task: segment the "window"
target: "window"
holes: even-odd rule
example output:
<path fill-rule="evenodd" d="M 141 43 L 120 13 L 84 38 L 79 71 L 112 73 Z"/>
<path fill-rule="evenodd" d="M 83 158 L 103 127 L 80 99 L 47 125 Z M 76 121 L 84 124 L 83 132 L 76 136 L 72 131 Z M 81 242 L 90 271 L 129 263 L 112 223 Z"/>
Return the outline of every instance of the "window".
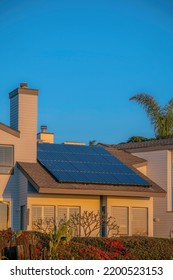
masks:
<path fill-rule="evenodd" d="M 112 207 L 112 215 L 116 220 L 117 224 L 119 227 L 119 234 L 122 235 L 128 235 L 128 230 L 129 232 L 128 225 L 128 215 L 129 217 L 128 211 L 128 207 L 127 207 L 116 206 Z M 113 232 L 112 233 L 113 235 Z"/>
<path fill-rule="evenodd" d="M 52 228 L 54 223 L 55 215 L 55 207 L 53 206 L 32 206 L 32 227 L 33 229 L 42 230 L 50 228 Z"/>
<path fill-rule="evenodd" d="M 58 206 L 57 209 L 57 215 L 58 223 L 63 220 L 69 220 L 72 215 L 80 213 L 80 207 L 76 206 Z M 73 228 L 73 236 L 79 236 L 80 234 L 80 230 L 78 226 L 75 228 Z"/>
<path fill-rule="evenodd" d="M 148 234 L 148 209 L 146 208 L 134 207 L 136 208 L 132 208 L 132 235 L 136 235 L 147 236 Z"/>
<path fill-rule="evenodd" d="M 0 230 L 6 230 L 9 226 L 9 204 L 8 202 L 0 201 Z"/>
<path fill-rule="evenodd" d="M 13 146 L 1 145 L 0 146 L 0 174 L 10 174 L 12 170 L 14 163 L 14 151 Z"/>

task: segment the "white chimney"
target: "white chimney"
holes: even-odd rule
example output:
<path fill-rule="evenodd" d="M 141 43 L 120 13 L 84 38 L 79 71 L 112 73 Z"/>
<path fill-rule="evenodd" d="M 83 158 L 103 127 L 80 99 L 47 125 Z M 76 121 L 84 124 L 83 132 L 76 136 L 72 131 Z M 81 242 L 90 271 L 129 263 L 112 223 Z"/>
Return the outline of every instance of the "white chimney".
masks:
<path fill-rule="evenodd" d="M 21 142 L 25 147 L 25 143 L 31 151 L 30 161 L 36 160 L 36 153 L 37 131 L 37 108 L 38 90 L 36 89 L 29 89 L 27 83 L 21 83 L 19 88 L 16 89 L 9 93 L 10 103 L 10 127 L 21 132 L 20 133 Z"/>

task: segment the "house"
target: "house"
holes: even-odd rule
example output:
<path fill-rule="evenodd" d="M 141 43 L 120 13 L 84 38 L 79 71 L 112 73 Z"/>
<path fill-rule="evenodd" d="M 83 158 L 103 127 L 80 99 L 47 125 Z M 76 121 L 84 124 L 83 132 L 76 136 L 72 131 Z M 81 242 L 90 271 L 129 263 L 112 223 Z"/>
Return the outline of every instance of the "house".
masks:
<path fill-rule="evenodd" d="M 158 198 L 159 197 L 154 197 L 153 204 L 153 212 L 154 230 L 153 235 L 156 237 L 161 237 L 166 238 L 173 237 L 173 138 L 166 139 L 160 139 L 147 141 L 143 142 L 129 143 L 110 145 L 105 145 L 100 145 L 117 155 L 122 152 L 139 157 L 145 160 L 144 164 L 139 170 L 163 188 L 166 192 L 166 196 Z"/>
<path fill-rule="evenodd" d="M 73 142 L 66 142 L 62 144 L 53 144 L 54 138 L 52 133 L 47 133 L 46 126 L 42 126 L 41 131 L 37 136 L 37 109 L 38 89 L 29 89 L 27 83 L 21 83 L 20 87 L 9 93 L 10 103 L 10 126 L 0 123 L 0 229 L 4 229 L 10 227 L 16 230 L 20 229 L 29 230 L 33 230 L 33 222 L 38 219 L 47 219 L 52 218 L 59 219 L 65 214 L 68 219 L 72 213 L 82 213 L 85 211 L 103 212 L 108 215 L 115 217 L 120 228 L 120 235 L 143 235 L 153 236 L 153 198 L 162 199 L 166 194 L 165 190 L 145 175 L 147 162 L 145 158 L 128 153 L 124 151 L 100 147 L 92 147 Z M 101 230 L 100 234 L 105 234 Z"/>

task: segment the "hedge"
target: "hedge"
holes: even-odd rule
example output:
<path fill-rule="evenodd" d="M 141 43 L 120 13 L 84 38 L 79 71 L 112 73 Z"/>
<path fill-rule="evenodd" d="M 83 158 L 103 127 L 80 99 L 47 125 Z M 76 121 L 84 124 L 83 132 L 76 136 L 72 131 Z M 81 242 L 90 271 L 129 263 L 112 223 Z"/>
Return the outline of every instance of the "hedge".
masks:
<path fill-rule="evenodd" d="M 159 260 L 169 260 L 173 258 L 173 239 L 169 239 L 148 237 L 136 237 L 134 236 L 132 237 L 103 238 L 99 237 L 78 237 L 72 238 L 71 242 L 61 241 L 55 254 L 56 259 L 77 259 L 81 260 L 102 259 L 106 260 L 110 259 L 114 260 L 119 259 Z M 45 234 L 37 232 L 29 232 L 25 231 L 19 235 L 15 235 L 15 244 L 26 252 L 28 251 L 28 247 L 32 248 L 32 253 L 28 253 L 24 259 L 29 259 L 28 254 L 33 256 L 30 258 L 41 259 L 46 259 L 50 258 L 49 236 Z M 9 230 L 5 231 L 0 231 L 0 255 L 3 256 L 3 248 L 11 246 L 10 247 L 14 245 L 13 239 L 14 232 Z"/>
<path fill-rule="evenodd" d="M 158 238 L 150 237 L 137 237 L 133 236 L 131 237 L 122 237 L 116 238 L 113 240 L 120 241 L 121 241 L 127 251 L 129 255 L 129 258 L 133 259 L 148 260 L 170 260 L 173 256 L 173 239 Z M 102 250 L 106 250 L 105 248 L 105 244 L 104 240 L 106 240 L 106 238 L 95 238 L 89 237 L 91 238 L 74 238 L 75 241 L 84 243 L 88 245 L 91 245 Z"/>

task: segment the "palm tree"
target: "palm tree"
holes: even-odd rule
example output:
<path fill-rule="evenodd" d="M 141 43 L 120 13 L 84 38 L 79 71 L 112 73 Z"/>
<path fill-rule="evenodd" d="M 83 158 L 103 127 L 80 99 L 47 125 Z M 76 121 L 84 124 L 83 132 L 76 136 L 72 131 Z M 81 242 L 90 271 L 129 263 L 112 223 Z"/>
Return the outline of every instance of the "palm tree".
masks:
<path fill-rule="evenodd" d="M 97 141 L 96 140 L 93 140 L 89 141 L 89 146 L 95 146 Z"/>
<path fill-rule="evenodd" d="M 163 106 L 164 107 L 159 106 L 158 102 L 154 100 L 155 99 L 151 96 L 147 94 L 143 93 L 132 96 L 129 100 L 133 100 L 137 101 L 140 105 L 142 105 L 146 112 L 151 122 L 154 127 L 155 134 L 157 138 L 164 138 L 173 137 L 173 99 L 170 100 L 167 105 Z"/>

